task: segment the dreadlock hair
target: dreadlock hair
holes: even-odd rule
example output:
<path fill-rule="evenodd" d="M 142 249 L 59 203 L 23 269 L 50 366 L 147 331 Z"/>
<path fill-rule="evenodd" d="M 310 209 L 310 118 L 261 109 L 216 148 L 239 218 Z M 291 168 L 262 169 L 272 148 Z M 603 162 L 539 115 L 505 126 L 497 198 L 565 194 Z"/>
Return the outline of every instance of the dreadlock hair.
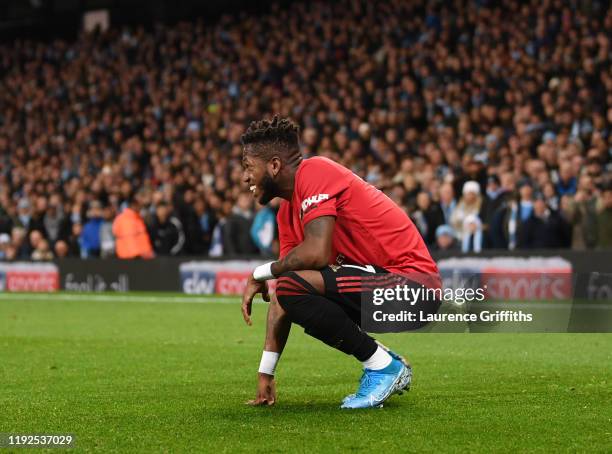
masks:
<path fill-rule="evenodd" d="M 279 153 L 285 161 L 291 164 L 298 162 L 301 158 L 298 139 L 299 133 L 299 127 L 288 118 L 280 118 L 277 114 L 270 120 L 253 121 L 249 126 L 246 132 L 242 135 L 241 140 L 245 154 L 248 145 L 250 155 L 251 154 L 265 160 L 270 159 L 275 153 Z"/>

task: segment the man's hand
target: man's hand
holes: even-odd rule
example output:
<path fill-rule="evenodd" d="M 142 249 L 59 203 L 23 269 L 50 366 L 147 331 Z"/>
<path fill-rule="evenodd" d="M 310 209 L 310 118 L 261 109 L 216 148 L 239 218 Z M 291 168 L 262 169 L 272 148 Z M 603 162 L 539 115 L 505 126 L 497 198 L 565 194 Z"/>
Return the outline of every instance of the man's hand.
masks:
<path fill-rule="evenodd" d="M 248 405 L 255 406 L 271 406 L 275 404 L 276 400 L 276 387 L 275 383 L 274 376 L 266 374 L 260 373 L 258 375 L 258 384 L 256 398 L 247 402 Z"/>
<path fill-rule="evenodd" d="M 267 281 L 256 281 L 251 274 L 248 280 L 242 297 L 242 306 L 241 306 L 243 317 L 248 326 L 252 325 L 251 316 L 250 318 L 251 312 L 252 300 L 256 294 L 261 293 L 264 301 L 269 302 L 270 298 L 269 298 Z"/>

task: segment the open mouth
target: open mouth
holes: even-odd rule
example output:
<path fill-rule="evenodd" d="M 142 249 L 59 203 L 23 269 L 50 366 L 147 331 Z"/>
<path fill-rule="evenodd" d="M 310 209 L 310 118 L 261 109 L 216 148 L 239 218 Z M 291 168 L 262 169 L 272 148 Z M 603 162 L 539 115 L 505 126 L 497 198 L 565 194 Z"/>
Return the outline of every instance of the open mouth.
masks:
<path fill-rule="evenodd" d="M 255 196 L 256 196 L 257 192 L 257 185 L 251 185 L 250 188 L 251 193 Z"/>

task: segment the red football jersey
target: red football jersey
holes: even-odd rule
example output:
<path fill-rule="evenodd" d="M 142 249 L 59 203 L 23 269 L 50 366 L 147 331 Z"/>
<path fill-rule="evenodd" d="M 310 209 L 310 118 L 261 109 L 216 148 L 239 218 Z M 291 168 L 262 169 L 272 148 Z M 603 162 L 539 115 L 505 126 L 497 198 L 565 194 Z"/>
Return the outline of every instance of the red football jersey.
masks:
<path fill-rule="evenodd" d="M 291 202 L 282 200 L 277 217 L 280 242 L 280 257 L 284 256 L 304 240 L 304 226 L 317 217 L 330 215 L 336 217 L 330 263 L 335 263 L 338 255 L 344 256 L 346 263 L 378 265 L 390 272 L 406 275 L 424 274 L 437 279 L 438 270 L 419 232 L 405 212 L 383 193 L 340 164 L 323 157 L 312 157 L 301 162 L 295 175 L 294 192 Z"/>

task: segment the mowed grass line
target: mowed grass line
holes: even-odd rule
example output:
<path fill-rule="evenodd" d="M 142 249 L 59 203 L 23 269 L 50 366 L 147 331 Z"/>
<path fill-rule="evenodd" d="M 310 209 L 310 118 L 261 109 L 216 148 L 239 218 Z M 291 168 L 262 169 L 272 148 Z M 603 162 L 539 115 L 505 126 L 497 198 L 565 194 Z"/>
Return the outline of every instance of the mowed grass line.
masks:
<path fill-rule="evenodd" d="M 123 452 L 337 452 L 496 451 L 568 451 L 611 452 L 612 446 L 612 336 L 605 334 L 397 334 L 380 336 L 381 340 L 408 356 L 415 368 L 414 388 L 406 395 L 393 397 L 383 409 L 349 412 L 337 409 L 343 396 L 354 390 L 361 371 L 355 361 L 322 345 L 294 327 L 278 371 L 279 403 L 273 408 L 249 408 L 243 403 L 254 395 L 256 370 L 263 340 L 265 304 L 254 305 L 254 327 L 245 327 L 238 304 L 149 303 L 142 300 L 122 301 L 122 296 L 105 301 L 53 299 L 13 300 L 4 294 L 0 301 L 0 432 L 75 433 L 78 451 Z M 157 301 L 163 294 L 151 295 Z"/>

